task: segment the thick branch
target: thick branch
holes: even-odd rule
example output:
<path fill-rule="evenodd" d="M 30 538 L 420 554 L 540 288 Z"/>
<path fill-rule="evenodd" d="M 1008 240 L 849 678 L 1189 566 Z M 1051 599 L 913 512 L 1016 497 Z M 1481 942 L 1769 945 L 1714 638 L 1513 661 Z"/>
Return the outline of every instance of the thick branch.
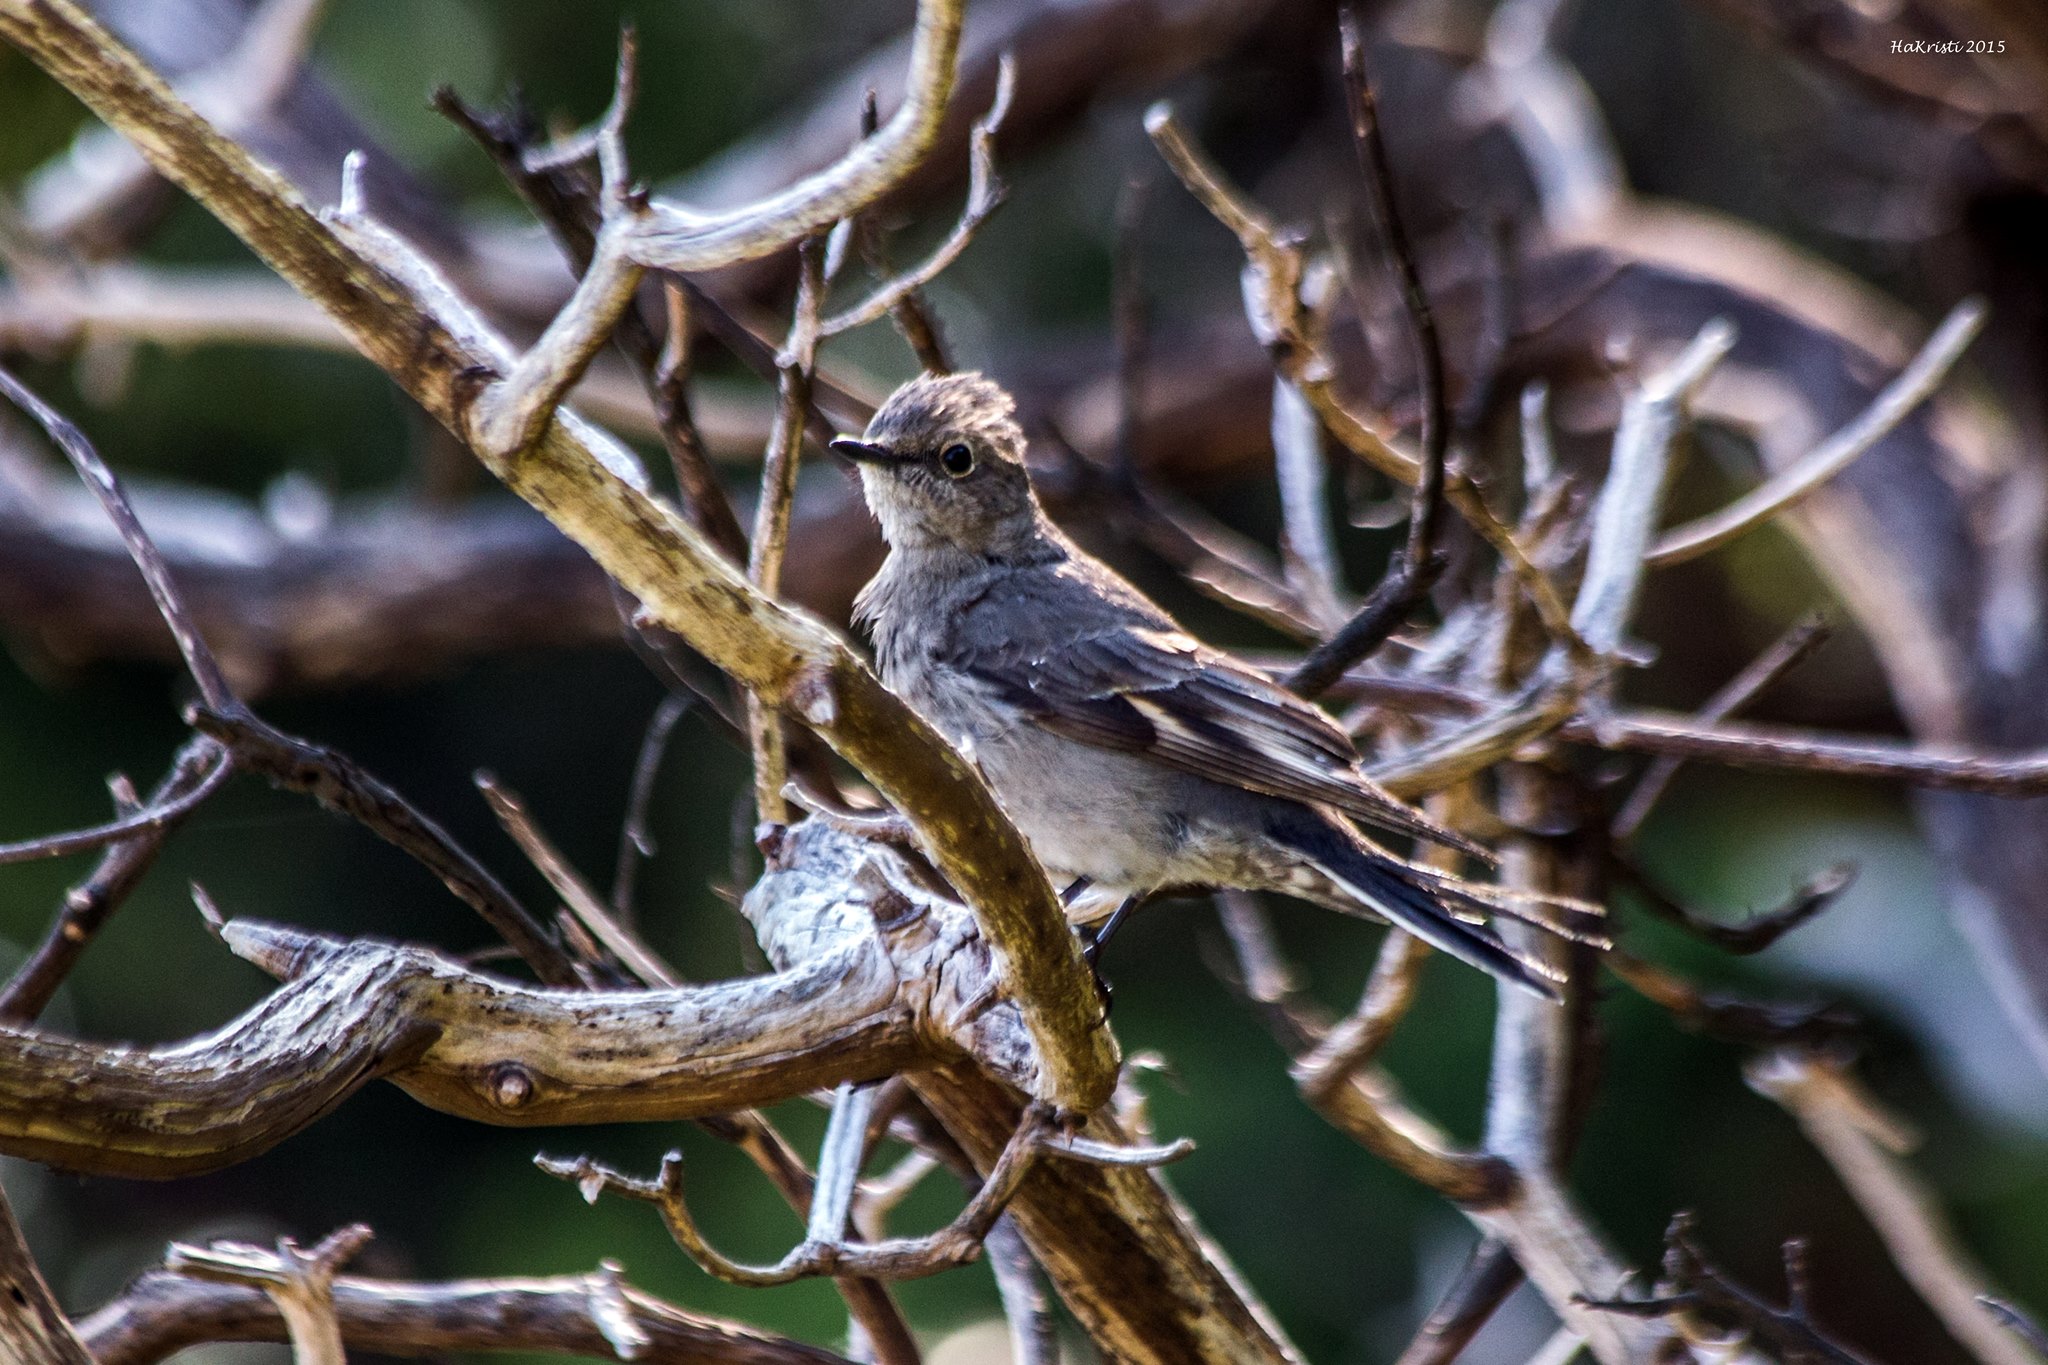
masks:
<path fill-rule="evenodd" d="M 1278 1365 L 1301 1358 L 1185 1210 L 1151 1171 L 1064 1161 L 1037 1162 L 1010 1204 L 1009 1213 L 1062 1297 L 1106 1358 L 1128 1365 Z M 1016 1100 L 985 1078 L 959 1067 L 912 1075 L 911 1086 L 984 1172 L 991 1169 L 1020 1118 Z"/>
<path fill-rule="evenodd" d="M 470 971 L 433 952 L 369 942 L 346 943 L 277 926 L 238 921 L 224 930 L 231 947 L 288 983 L 229 1026 L 178 1045 L 141 1049 L 92 1044 L 29 1031 L 0 1030 L 0 1151 L 87 1171 L 159 1178 L 218 1168 L 262 1151 L 315 1120 L 369 1080 L 386 1075 L 426 1105 L 478 1121 L 515 1126 L 658 1120 L 716 1114 L 974 1053 L 981 1064 L 1023 1086 L 1037 1079 L 1030 1039 L 991 978 L 990 955 L 963 911 L 904 886 L 902 874 L 866 864 L 861 843 L 819 828 L 816 856 L 809 835 L 783 840 L 775 873 L 749 900 L 765 945 L 790 965 L 777 975 L 662 991 L 588 992 L 527 986 Z"/>

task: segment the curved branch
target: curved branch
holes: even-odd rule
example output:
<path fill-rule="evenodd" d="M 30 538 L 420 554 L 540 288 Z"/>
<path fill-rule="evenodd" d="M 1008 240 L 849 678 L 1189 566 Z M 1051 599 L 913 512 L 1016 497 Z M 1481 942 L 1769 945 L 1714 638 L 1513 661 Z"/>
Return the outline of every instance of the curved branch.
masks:
<path fill-rule="evenodd" d="M 970 144 L 970 177 L 966 203 L 953 229 L 934 251 L 917 267 L 893 276 L 862 302 L 825 318 L 818 324 L 817 335 L 820 340 L 878 320 L 904 303 L 951 265 L 971 242 L 978 230 L 1007 199 L 1008 189 L 995 168 L 994 141 L 1009 110 L 1015 85 L 1015 68 L 1007 54 L 1000 62 L 995 97 L 987 111 L 973 126 Z"/>
<path fill-rule="evenodd" d="M 24 1030 L 0 1030 L 0 1151 L 79 1171 L 160 1179 L 216 1169 L 250 1157 L 304 1128 L 371 1080 L 387 1076 L 428 1106 L 485 1123 L 523 1125 L 676 1119 L 768 1103 L 848 1079 L 929 1063 L 949 1051 L 923 1036 L 879 942 L 841 948 L 777 976 L 666 991 L 588 992 L 531 987 L 475 973 L 434 952 L 369 942 L 347 943 L 274 925 L 238 921 L 223 931 L 234 950 L 287 980 L 286 985 L 224 1028 L 182 1043 L 147 1049 L 100 1045 Z"/>
<path fill-rule="evenodd" d="M 744 907 L 779 972 L 727 982 L 645 991 L 590 991 L 527 985 L 479 973 L 426 949 L 336 938 L 245 919 L 220 931 L 233 951 L 287 983 L 228 1026 L 184 1042 L 146 1049 L 93 1043 L 0 1027 L 0 1151 L 79 1171 L 159 1178 L 216 1169 L 260 1152 L 311 1123 L 372 1079 L 389 1078 L 425 1105 L 475 1121 L 511 1126 L 674 1120 L 735 1111 L 837 1085 L 970 1057 L 991 1073 L 1027 1090 L 1041 1080 L 1038 1056 L 971 916 L 917 887 L 894 852 L 811 823 L 769 841 L 769 869 Z"/>
<path fill-rule="evenodd" d="M 204 760 L 210 765 L 197 782 L 149 806 L 100 825 L 0 845 L 0 865 L 64 856 L 156 835 L 178 823 L 219 790 L 235 769 L 218 747 Z"/>
<path fill-rule="evenodd" d="M 588 1203 L 607 1191 L 657 1207 L 674 1241 L 704 1271 L 725 1282 L 748 1287 L 767 1287 L 820 1276 L 857 1276 L 881 1280 L 919 1278 L 977 1260 L 984 1241 L 1040 1155 L 1055 1155 L 1100 1165 L 1142 1169 L 1172 1161 L 1194 1150 L 1187 1139 L 1166 1147 L 1130 1147 L 1055 1136 L 1044 1110 L 1029 1109 L 965 1208 L 947 1226 L 924 1236 L 851 1243 L 835 1232 L 820 1236 L 815 1230 L 772 1266 L 747 1265 L 733 1260 L 710 1245 L 687 1207 L 681 1152 L 668 1152 L 655 1179 L 633 1178 L 583 1156 L 575 1159 L 535 1158 L 542 1171 L 576 1184 Z"/>
<path fill-rule="evenodd" d="M 1808 453 L 1771 474 L 1763 483 L 1716 511 L 1664 532 L 1644 557 L 1645 567 L 1658 568 L 1684 562 L 1719 548 L 1803 501 L 1882 439 L 1918 405 L 1931 397 L 1983 326 L 1987 311 L 1983 300 L 1971 297 L 1956 305 L 1910 363 L 1876 397 L 1862 413 Z"/>
<path fill-rule="evenodd" d="M 39 1017 L 106 920 L 148 872 L 178 822 L 173 821 L 144 836 L 122 841 L 107 848 L 92 873 L 67 891 L 61 908 L 45 931 L 44 937 L 0 991 L 0 1021 L 29 1024 Z M 159 810 L 177 797 L 212 781 L 213 775 L 229 770 L 226 764 L 214 766 L 219 747 L 208 737 L 196 736 L 181 749 L 167 775 L 152 794 L 151 802 Z"/>
<path fill-rule="evenodd" d="M 955 82 L 965 0 L 921 0 L 913 35 L 904 103 L 874 137 L 862 140 L 837 163 L 776 194 L 734 211 L 706 215 L 665 203 L 651 204 L 649 214 L 631 229 L 626 251 L 636 263 L 655 270 L 700 271 L 765 256 L 868 207 L 907 176 L 936 144 Z"/>

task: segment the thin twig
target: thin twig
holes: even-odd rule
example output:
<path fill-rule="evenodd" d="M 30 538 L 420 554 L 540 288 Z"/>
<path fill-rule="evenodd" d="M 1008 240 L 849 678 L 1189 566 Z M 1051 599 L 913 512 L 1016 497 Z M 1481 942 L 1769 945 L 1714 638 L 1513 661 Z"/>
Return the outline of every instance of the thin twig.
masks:
<path fill-rule="evenodd" d="M 246 135 L 274 111 L 297 84 L 326 6 L 326 0 L 264 0 L 241 18 L 228 50 L 178 78 L 177 90 L 217 125 L 238 136 Z M 37 175 L 32 191 L 32 231 L 45 241 L 62 241 L 87 254 L 111 257 L 135 247 L 133 229 L 120 226 L 123 210 L 158 181 L 146 161 L 109 129 L 94 128 L 82 134 L 68 154 Z M 138 215 L 147 224 L 155 215 Z"/>
<path fill-rule="evenodd" d="M 1334 367 L 1323 350 L 1319 326 L 1304 311 L 1300 287 L 1306 268 L 1299 243 L 1282 232 L 1195 144 L 1168 104 L 1160 103 L 1148 110 L 1144 123 L 1160 154 L 1191 194 L 1238 239 L 1247 259 L 1246 311 L 1254 332 L 1342 445 L 1391 478 L 1412 487 L 1423 477 L 1422 459 L 1401 449 L 1346 406 L 1334 389 Z M 1533 604 L 1547 632 L 1576 656 L 1585 652 L 1573 632 L 1555 585 L 1533 565 L 1513 534 L 1496 517 L 1470 478 L 1460 471 L 1444 471 L 1444 497 L 1477 534 L 1502 557 Z"/>
<path fill-rule="evenodd" d="M 1705 990 L 1665 968 L 1617 948 L 1602 957 L 1602 964 L 1630 989 L 1669 1012 L 1681 1029 L 1751 1047 L 1801 1047 L 1823 1049 L 1842 1045 L 1857 1035 L 1863 1024 L 1855 1016 L 1832 1004 L 1806 1005 L 1752 1001 Z"/>
<path fill-rule="evenodd" d="M 2030 1347 L 2043 1356 L 2048 1356 L 2048 1335 L 2032 1317 L 2013 1304 L 1989 1295 L 1979 1295 L 1979 1301 L 1990 1313 Z"/>
<path fill-rule="evenodd" d="M 611 909 L 618 922 L 630 928 L 636 921 L 635 898 L 638 872 L 643 860 L 654 856 L 658 847 L 648 823 L 656 778 L 672 731 L 690 707 L 693 698 L 680 692 L 667 693 L 649 721 L 633 771 L 626 812 L 622 823 L 612 887 Z"/>
<path fill-rule="evenodd" d="M 28 1248 L 19 1223 L 3 1191 L 0 1191 L 0 1279 L 8 1288 L 0 1298 L 0 1347 L 12 1365 L 94 1365 L 94 1358 L 67 1317 Z"/>
<path fill-rule="evenodd" d="M 181 821 L 173 820 L 147 835 L 122 840 L 107 849 L 92 873 L 66 893 L 63 906 L 46 931 L 44 938 L 0 992 L 0 1022 L 29 1023 L 38 1018 L 110 914 L 123 903 L 155 861 L 165 841 Z M 215 740 L 197 735 L 180 750 L 171 769 L 150 797 L 151 808 L 160 809 L 181 795 L 202 788 L 216 776 L 233 771 Z"/>
<path fill-rule="evenodd" d="M 824 296 L 824 240 L 814 235 L 798 245 L 798 287 L 789 334 L 780 356 L 776 414 L 765 454 L 748 563 L 748 579 L 765 594 L 779 593 L 804 434 L 803 414 L 807 406 L 820 332 L 819 312 Z M 750 694 L 747 705 L 757 819 L 780 823 L 788 818 L 781 791 L 787 780 L 788 765 L 783 717 L 773 708 Z"/>
<path fill-rule="evenodd" d="M 992 1224 L 984 1244 L 1009 1329 L 1012 1365 L 1060 1365 L 1061 1355 L 1052 1304 L 1036 1262 L 1011 1216 L 1006 1213 Z"/>
<path fill-rule="evenodd" d="M 1723 687 L 1717 690 L 1700 709 L 1699 719 L 1710 725 L 1731 717 L 1794 670 L 1832 637 L 1832 627 L 1824 616 L 1816 612 L 1795 623 Z M 1625 845 L 1631 842 L 1683 763 L 1681 759 L 1668 757 L 1652 761 L 1613 819 L 1609 834 L 1614 843 Z"/>
<path fill-rule="evenodd" d="M 688 274 L 767 255 L 865 210 L 888 193 L 922 163 L 938 139 L 956 83 L 964 0 L 921 0 L 913 29 L 903 103 L 883 126 L 831 166 L 761 200 L 733 210 L 705 213 L 670 203 L 656 203 L 648 219 L 631 233 L 633 259 L 647 268 Z"/>
<path fill-rule="evenodd" d="M 1400 208 L 1354 8 L 1347 4 L 1340 13 L 1339 28 L 1347 109 L 1369 210 L 1402 301 L 1422 394 L 1421 449 L 1411 497 L 1408 536 L 1400 558 L 1353 617 L 1289 675 L 1288 684 L 1303 695 L 1314 696 L 1379 646 L 1425 600 L 1445 567 L 1437 547 L 1444 502 L 1450 423 L 1441 340 Z"/>
<path fill-rule="evenodd" d="M 233 774 L 234 766 L 216 744 L 207 756 L 209 762 L 196 783 L 184 786 L 148 806 L 99 825 L 44 836 L 14 843 L 0 844 L 0 865 L 54 858 L 119 844 L 147 836 L 157 836 L 181 821 L 220 789 Z"/>
<path fill-rule="evenodd" d="M 865 1151 L 868 1125 L 875 1112 L 881 1088 L 878 1083 L 842 1083 L 835 1093 L 807 1208 L 803 1208 L 806 1224 L 805 1244 L 844 1245 Z M 920 1356 L 916 1343 L 886 1286 L 876 1279 L 839 1275 L 834 1278 L 878 1365 L 917 1365 Z"/>
<path fill-rule="evenodd" d="M 868 1126 L 878 1097 L 878 1085 L 845 1082 L 835 1090 L 825 1135 L 821 1141 L 813 1196 L 806 1221 L 806 1240 L 820 1243 L 838 1243 L 846 1240 L 850 1215 L 865 1153 Z"/>
<path fill-rule="evenodd" d="M 1272 383 L 1271 432 L 1276 478 L 1281 502 L 1283 565 L 1288 580 L 1320 631 L 1334 633 L 1344 619 L 1342 576 L 1329 505 L 1322 425 L 1294 382 L 1277 373 Z M 1352 661 L 1343 659 L 1337 666 L 1339 672 Z"/>
<path fill-rule="evenodd" d="M 1569 718 L 1558 730 L 1563 739 L 1611 751 L 1661 754 L 1762 771 L 1800 771 L 1838 776 L 1894 779 L 1919 787 L 2021 797 L 2048 794 L 2048 750 L 1999 751 L 1948 745 L 1923 745 L 1751 722 L 1723 722 L 1709 727 L 1680 714 L 1639 709 L 1608 713 L 1597 722 L 1581 717 Z"/>
<path fill-rule="evenodd" d="M 1379 582 L 1351 618 L 1288 673 L 1282 683 L 1300 695 L 1312 698 L 1327 690 L 1353 666 L 1383 644 L 1431 590 L 1447 563 L 1442 555 L 1435 555 L 1416 570 L 1404 555 Z"/>
<path fill-rule="evenodd" d="M 539 828 L 516 793 L 498 783 L 490 773 L 478 771 L 473 780 L 503 828 L 560 897 L 580 925 L 617 958 L 644 986 L 666 988 L 679 984 L 679 978 L 638 937 L 616 919 L 598 894 Z"/>
<path fill-rule="evenodd" d="M 1722 1351 L 1752 1343 L 1795 1365 L 1873 1365 L 1867 1358 L 1832 1340 L 1814 1324 L 1808 1301 L 1804 1243 L 1795 1238 L 1783 1246 L 1788 1299 L 1781 1308 L 1739 1284 L 1708 1261 L 1692 1238 L 1692 1216 L 1682 1213 L 1673 1218 L 1666 1235 L 1666 1253 L 1656 1293 L 1646 1298 L 1582 1299 L 1581 1306 L 1605 1314 L 1638 1319 L 1669 1319 L 1683 1323 L 1688 1339 L 1700 1345 L 1703 1326 L 1689 1320 L 1701 1314 L 1730 1323 L 1744 1335 L 1732 1341 L 1718 1332 L 1710 1341 Z"/>
<path fill-rule="evenodd" d="M 693 316 L 690 291 L 679 281 L 665 278 L 662 289 L 667 325 L 662 339 L 638 308 L 625 310 L 614 338 L 633 366 L 656 408 L 656 423 L 677 482 L 680 503 L 686 517 L 736 563 L 746 557 L 746 539 L 720 480 L 711 468 L 688 401 Z M 432 98 L 434 107 L 476 142 L 547 227 L 579 276 L 590 268 L 601 211 L 598 186 L 575 164 L 536 164 L 531 154 L 542 133 L 531 107 L 517 100 L 501 111 L 478 110 L 466 104 L 451 88 L 441 87 Z M 620 83 L 629 81 L 634 48 L 629 29 L 621 32 Z"/>
<path fill-rule="evenodd" d="M 1708 322 L 1676 358 L 1640 383 L 1625 400 L 1607 476 L 1594 507 L 1584 577 L 1570 618 L 1574 630 L 1597 655 L 1611 657 L 1618 651 L 1628 630 L 1645 571 L 1644 555 L 1653 538 L 1669 480 L 1671 451 L 1688 418 L 1687 408 L 1692 394 L 1736 343 L 1735 328 L 1724 319 Z"/>
<path fill-rule="evenodd" d="M 1913 359 L 1858 416 L 1805 455 L 1791 462 L 1757 487 L 1720 510 L 1663 533 L 1644 559 L 1648 567 L 1660 568 L 1695 558 L 1730 542 L 1800 503 L 1853 463 L 1931 396 L 1983 326 L 1988 311 L 1982 299 L 1968 298 L 1955 306 Z"/>
<path fill-rule="evenodd" d="M 1100 1164 L 1146 1167 L 1174 1159 L 1186 1151 L 1184 1144 L 1162 1149 L 1120 1149 L 1076 1138 L 1055 1136 L 1044 1113 L 1034 1108 L 1014 1134 L 980 1188 L 953 1223 L 920 1238 L 893 1238 L 870 1244 L 808 1237 L 772 1266 L 755 1266 L 733 1261 L 710 1246 L 697 1227 L 685 1200 L 681 1153 L 670 1152 L 653 1181 L 629 1177 L 584 1157 L 566 1160 L 538 1156 L 535 1163 L 546 1173 L 574 1182 L 589 1203 L 607 1191 L 656 1206 L 676 1244 L 708 1273 L 729 1283 L 757 1287 L 789 1283 L 800 1278 L 848 1274 L 889 1281 L 927 1276 L 974 1260 L 989 1229 L 1040 1154 L 1059 1155 Z"/>
<path fill-rule="evenodd" d="M 200 634 L 172 580 L 167 562 L 141 525 L 118 479 L 78 427 L 46 404 L 8 371 L 0 368 L 0 392 L 35 421 L 64 454 L 100 502 L 146 582 L 159 611 L 177 643 L 191 677 L 208 707 L 223 712 L 240 705 L 215 657 Z"/>
<path fill-rule="evenodd" d="M 822 305 L 824 242 L 813 236 L 798 245 L 798 290 L 789 332 L 778 360 L 779 388 L 776 418 L 764 457 L 760 500 L 756 512 L 748 567 L 749 579 L 768 593 L 778 592 L 787 541 L 791 508 L 804 431 L 802 419 L 820 335 L 819 309 Z"/>
<path fill-rule="evenodd" d="M 879 1240 L 888 1215 L 915 1191 L 924 1179 L 943 1166 L 938 1156 L 922 1145 L 913 1149 L 882 1175 L 863 1181 L 858 1189 L 853 1215 L 855 1227 L 865 1241 Z"/>
<path fill-rule="evenodd" d="M 1383 943 L 1365 991 L 1354 1011 L 1322 1037 L 1313 1049 L 1295 1060 L 1290 1069 L 1295 1084 L 1312 1102 L 1374 1059 L 1410 1006 L 1420 985 L 1420 970 L 1431 954 L 1430 945 L 1398 929 L 1390 929 Z"/>
<path fill-rule="evenodd" d="M 863 302 L 825 317 L 816 324 L 818 339 L 829 338 L 898 312 L 900 306 L 950 266 L 969 245 L 980 228 L 1007 199 L 1008 188 L 995 169 L 994 140 L 1009 109 L 1015 86 L 1014 64 L 1007 55 L 1000 62 L 995 96 L 987 112 L 975 123 L 970 136 L 970 180 L 966 204 L 953 230 L 921 264 L 884 282 Z"/>
<path fill-rule="evenodd" d="M 1250 892 L 1229 888 L 1216 894 L 1218 916 L 1229 938 L 1241 976 L 1242 988 L 1249 999 L 1262 1006 L 1278 1005 L 1301 990 L 1300 977 L 1280 951 L 1269 921 Z"/>
<path fill-rule="evenodd" d="M 905 851 L 914 851 L 917 846 L 916 828 L 898 813 L 891 810 L 849 807 L 816 790 L 800 779 L 793 779 L 784 788 L 784 799 L 842 832 L 891 845 Z"/>
<path fill-rule="evenodd" d="M 1784 935 L 1822 912 L 1855 881 L 1856 868 L 1847 862 L 1834 864 L 1800 884 L 1778 907 L 1753 914 L 1741 924 L 1728 925 L 1692 912 L 1669 894 L 1635 859 L 1617 851 L 1611 861 L 1625 882 L 1642 894 L 1644 904 L 1652 913 L 1731 954 L 1748 955 L 1764 951 Z"/>
<path fill-rule="evenodd" d="M 256 716 L 234 693 L 173 580 L 164 557 L 135 514 L 122 484 L 81 431 L 1 369 L 0 390 L 44 427 L 94 493 L 117 529 L 175 640 L 203 700 L 188 712 L 187 722 L 228 749 L 234 767 L 262 774 L 277 784 L 314 795 L 321 803 L 352 817 L 428 866 L 457 896 L 473 906 L 547 981 L 574 981 L 573 969 L 557 944 L 480 865 L 470 858 L 439 826 L 345 756 L 278 731 Z"/>
<path fill-rule="evenodd" d="M 1948 1331 L 1986 1365 L 2038 1365 L 2035 1354 L 1981 1301 L 1991 1292 L 1989 1282 L 1942 1214 L 1933 1195 L 1902 1159 L 1913 1144 L 1912 1135 L 1882 1110 L 1842 1061 L 1808 1051 L 1784 1049 L 1754 1060 L 1744 1071 L 1750 1086 L 1788 1109 L 1832 1166 L 1890 1251 L 1895 1266 L 1941 1319 Z"/>
<path fill-rule="evenodd" d="M 1501 1305 L 1526 1278 L 1507 1245 L 1496 1238 L 1484 1237 L 1476 1244 L 1461 1271 L 1394 1365 L 1452 1365 Z"/>
<path fill-rule="evenodd" d="M 892 321 L 925 372 L 937 374 L 949 373 L 953 368 L 944 342 L 944 332 L 922 289 L 909 289 L 894 301 L 890 310 Z M 895 273 L 887 252 L 885 233 L 870 213 L 856 219 L 854 231 L 858 246 L 871 274 L 878 279 L 886 279 Z M 873 137 L 880 123 L 874 88 L 864 90 L 861 115 L 861 134 L 864 139 Z"/>
<path fill-rule="evenodd" d="M 459 899 L 472 907 L 549 984 L 580 984 L 571 961 L 553 935 L 532 918 L 510 891 L 442 826 L 384 782 L 339 751 L 278 730 L 237 703 L 227 714 L 196 706 L 187 709 L 187 723 L 227 747 L 238 769 L 262 776 L 280 788 L 311 796 L 322 806 L 355 821 L 421 863 Z"/>
<path fill-rule="evenodd" d="M 1377 1067 L 1358 1067 L 1343 1082 L 1303 1096 L 1325 1120 L 1391 1166 L 1457 1204 L 1471 1208 L 1494 1207 L 1514 1194 L 1515 1174 L 1504 1161 L 1459 1149 L 1443 1131 L 1405 1103 L 1393 1078 Z M 1281 953 L 1264 912 L 1254 898 L 1242 892 L 1224 892 L 1217 898 L 1236 958 L 1234 985 L 1257 1005 L 1267 1025 L 1291 1057 L 1306 1054 L 1328 1033 L 1330 1021 L 1320 1007 L 1300 994 L 1299 977 Z"/>
<path fill-rule="evenodd" d="M 1376 96 L 1367 70 L 1355 7 L 1345 4 L 1339 18 L 1343 78 L 1354 150 L 1360 164 L 1368 205 L 1400 291 L 1422 390 L 1421 464 L 1415 487 L 1405 557 L 1410 573 L 1416 573 L 1435 556 L 1450 429 L 1442 348 L 1432 307 L 1424 287 L 1399 202 L 1379 120 Z"/>

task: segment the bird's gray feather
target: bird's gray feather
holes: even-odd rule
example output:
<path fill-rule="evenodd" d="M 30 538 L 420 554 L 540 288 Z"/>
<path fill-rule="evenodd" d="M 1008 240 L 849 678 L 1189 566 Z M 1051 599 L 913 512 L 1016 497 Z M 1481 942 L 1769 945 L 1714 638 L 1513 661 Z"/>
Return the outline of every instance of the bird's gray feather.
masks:
<path fill-rule="evenodd" d="M 1323 712 L 1248 667 L 1187 635 L 1111 570 L 1075 551 L 1004 574 L 998 594 L 978 584 L 940 612 L 938 637 L 924 642 L 931 661 L 983 684 L 1047 729 L 1083 743 L 1149 755 L 1182 770 L 1286 799 L 1329 805 L 1379 826 L 1485 856 L 1485 851 L 1392 796 L 1362 773 L 1353 743 Z"/>

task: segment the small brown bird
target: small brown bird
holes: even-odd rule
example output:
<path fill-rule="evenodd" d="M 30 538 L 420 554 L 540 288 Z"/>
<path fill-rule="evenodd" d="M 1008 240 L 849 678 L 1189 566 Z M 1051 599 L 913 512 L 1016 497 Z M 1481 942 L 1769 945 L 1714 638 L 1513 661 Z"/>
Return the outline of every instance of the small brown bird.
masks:
<path fill-rule="evenodd" d="M 920 377 L 897 389 L 859 437 L 834 440 L 832 448 L 858 465 L 866 499 L 890 548 L 884 566 L 858 597 L 857 615 L 871 625 L 882 679 L 978 764 L 1004 807 L 1053 878 L 1124 898 L 1097 945 L 1139 900 L 1165 887 L 1216 886 L 1287 892 L 1345 912 L 1383 918 L 1462 960 L 1545 996 L 1556 992 L 1544 967 L 1513 952 L 1485 922 L 1492 913 L 1531 918 L 1575 937 L 1598 937 L 1598 908 L 1572 901 L 1544 902 L 1403 860 L 1361 834 L 1355 820 L 1487 857 L 1485 851 L 1384 790 L 1363 773 L 1353 743 L 1325 714 L 1246 664 L 1193 638 L 1127 581 L 1070 542 L 1047 518 L 1029 482 L 1011 396 L 989 379 L 970 373 Z"/>

